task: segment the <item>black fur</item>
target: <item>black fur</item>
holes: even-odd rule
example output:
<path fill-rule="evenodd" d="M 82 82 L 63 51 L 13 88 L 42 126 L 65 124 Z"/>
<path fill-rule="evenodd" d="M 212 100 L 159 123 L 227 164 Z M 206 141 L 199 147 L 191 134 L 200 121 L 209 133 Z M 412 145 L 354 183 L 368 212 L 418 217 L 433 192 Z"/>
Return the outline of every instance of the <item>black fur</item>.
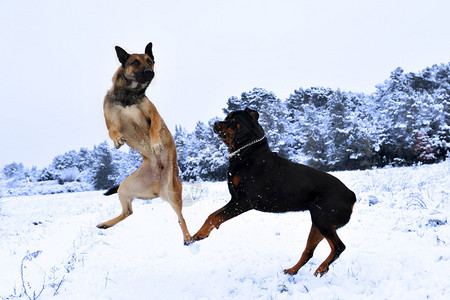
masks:
<path fill-rule="evenodd" d="M 130 56 L 125 50 L 118 46 L 116 46 L 115 49 L 119 60 L 123 67 L 125 65 L 127 61 Z"/>
<path fill-rule="evenodd" d="M 112 195 L 118 192 L 119 186 L 120 185 L 115 185 L 117 186 L 112 187 L 105 192 L 104 195 L 107 196 Z"/>
<path fill-rule="evenodd" d="M 292 211 L 302 211 L 309 210 L 313 224 L 308 239 L 306 248 L 297 264 L 283 272 L 293 275 L 312 257 L 315 248 L 322 239 L 326 238 L 331 248 L 331 252 L 327 259 L 320 265 L 314 275 L 322 275 L 327 272 L 330 264 L 345 250 L 345 246 L 336 233 L 336 229 L 343 226 L 349 221 L 356 198 L 354 193 L 335 177 L 322 171 L 300 164 L 295 163 L 281 157 L 270 149 L 263 129 L 258 122 L 259 114 L 255 111 L 248 108 L 242 111 L 235 111 L 228 115 L 224 121 L 215 123 L 213 128 L 229 149 L 228 187 L 232 198 L 226 205 L 210 215 L 193 238 L 199 240 L 206 238 L 214 228 L 219 228 L 221 224 L 245 212 L 253 209 L 266 212 L 280 213 Z"/>
<path fill-rule="evenodd" d="M 300 211 L 309 210 L 313 223 L 325 237 L 329 236 L 329 230 L 338 228 L 344 225 L 349 221 L 352 211 L 352 207 L 356 200 L 355 194 L 335 177 L 325 172 L 300 164 L 295 163 L 281 157 L 276 153 L 270 150 L 267 139 L 263 140 L 245 148 L 229 160 L 228 177 L 228 187 L 232 197 L 231 201 L 225 206 L 224 215 L 228 214 L 227 219 L 252 209 L 267 212 L 281 213 L 291 211 Z M 235 140 L 229 152 L 235 151 L 246 144 L 264 136 L 264 131 L 257 121 L 258 113 L 247 108 L 245 111 L 237 111 L 230 114 L 224 122 L 217 122 L 214 126 L 215 132 L 220 134 L 220 129 L 226 128 L 236 128 Z"/>

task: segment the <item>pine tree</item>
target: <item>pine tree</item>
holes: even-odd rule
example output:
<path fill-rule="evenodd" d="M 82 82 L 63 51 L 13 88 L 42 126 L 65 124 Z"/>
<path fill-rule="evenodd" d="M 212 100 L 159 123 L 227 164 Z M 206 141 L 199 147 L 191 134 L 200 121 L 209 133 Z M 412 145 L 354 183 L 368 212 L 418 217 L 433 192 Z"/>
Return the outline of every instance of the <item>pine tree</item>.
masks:
<path fill-rule="evenodd" d="M 88 170 L 92 165 L 93 161 L 91 156 L 91 152 L 89 149 L 85 148 L 81 148 L 79 152 L 78 153 L 78 159 L 77 166 L 79 171 L 82 172 Z"/>
<path fill-rule="evenodd" d="M 435 149 L 432 144 L 429 137 L 425 131 L 419 131 L 416 135 L 416 141 L 414 149 L 415 154 L 416 154 L 420 162 L 425 163 L 434 163 L 437 159 L 436 155 L 435 154 Z"/>
<path fill-rule="evenodd" d="M 183 180 L 189 180 L 185 174 L 185 173 L 188 168 L 188 161 L 190 153 L 188 148 L 189 144 L 188 138 L 188 134 L 185 129 L 180 126 L 181 125 L 177 125 L 176 124 L 175 129 L 174 139 L 177 152 L 178 165 L 180 170 L 180 178 Z"/>
<path fill-rule="evenodd" d="M 310 104 L 310 100 L 305 91 L 301 88 L 298 89 L 285 100 L 285 106 L 287 110 L 287 119 L 286 117 L 287 124 L 286 147 L 287 157 L 294 161 L 303 163 L 307 160 L 304 149 L 307 138 L 308 125 L 311 124 L 311 120 L 308 120 L 305 111 Z"/>
<path fill-rule="evenodd" d="M 93 154 L 94 161 L 93 178 L 93 185 L 96 190 L 100 190 L 109 188 L 115 184 L 114 178 L 116 171 L 114 167 L 112 154 L 108 145 L 106 141 L 94 147 Z"/>
<path fill-rule="evenodd" d="M 14 162 L 10 164 L 9 164 L 4 167 L 2 171 L 5 177 L 8 178 L 12 178 L 21 179 L 25 178 L 25 169 L 22 163 L 18 163 Z"/>
<path fill-rule="evenodd" d="M 181 154 L 179 162 L 181 173 L 182 180 L 224 180 L 226 176 L 227 163 L 226 158 L 226 150 L 219 138 L 213 133 L 212 129 L 213 123 L 218 119 L 211 119 L 207 125 L 203 122 L 199 121 L 196 125 L 194 132 L 188 134 L 180 128 L 176 129 L 175 139 L 178 150 Z"/>
<path fill-rule="evenodd" d="M 328 163 L 332 170 L 344 169 L 347 164 L 352 153 L 349 147 L 349 139 L 352 128 L 348 118 L 350 114 L 348 103 L 346 103 L 346 96 L 338 90 L 337 92 L 333 93 L 329 100 L 330 127 L 328 128 L 330 138 L 328 150 Z"/>
<path fill-rule="evenodd" d="M 383 85 L 377 86 L 376 99 L 379 105 L 379 110 L 381 111 L 379 128 L 382 139 L 380 147 L 380 154 L 386 159 L 386 163 L 407 164 L 414 160 L 413 150 L 414 144 L 414 125 L 417 114 L 417 105 L 412 95 L 413 93 L 407 79 L 403 73 L 403 69 L 398 68 L 392 72 L 389 80 L 385 81 Z"/>
<path fill-rule="evenodd" d="M 71 150 L 61 155 L 56 156 L 53 160 L 51 167 L 57 170 L 62 170 L 74 167 L 78 167 L 79 161 L 79 157 L 78 153 L 74 150 Z"/>
<path fill-rule="evenodd" d="M 323 170 L 329 170 L 329 161 L 327 155 L 329 152 L 329 139 L 328 135 L 329 131 L 328 129 L 330 124 L 329 115 L 323 108 L 317 107 L 312 103 L 306 104 L 302 108 L 306 122 L 304 123 L 305 141 L 303 148 L 303 152 L 310 158 L 307 162 L 308 165 Z"/>
<path fill-rule="evenodd" d="M 345 101 L 346 113 L 345 121 L 348 131 L 346 154 L 347 152 L 346 161 L 341 164 L 340 170 L 359 169 L 365 169 L 369 168 L 373 165 L 376 154 L 378 136 L 375 130 L 374 121 L 376 118 L 376 112 L 373 111 L 374 104 L 373 106 L 372 98 L 362 94 L 347 92 L 345 95 Z"/>
<path fill-rule="evenodd" d="M 436 154 L 439 159 L 445 159 L 450 153 L 450 62 L 446 65 L 434 66 L 436 70 L 435 73 L 435 77 L 438 84 L 438 88 L 434 91 L 434 95 L 436 102 L 442 106 L 441 114 L 442 114 L 441 120 L 441 124 L 439 124 L 438 134 L 438 141 L 436 144 Z"/>

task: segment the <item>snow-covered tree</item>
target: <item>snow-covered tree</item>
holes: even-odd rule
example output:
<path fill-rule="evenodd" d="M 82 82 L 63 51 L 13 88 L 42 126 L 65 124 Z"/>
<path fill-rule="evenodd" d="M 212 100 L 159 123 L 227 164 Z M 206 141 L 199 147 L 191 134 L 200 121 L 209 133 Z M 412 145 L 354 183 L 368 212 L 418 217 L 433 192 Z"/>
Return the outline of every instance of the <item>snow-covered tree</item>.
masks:
<path fill-rule="evenodd" d="M 116 169 L 113 163 L 113 157 L 109 146 L 106 141 L 94 147 L 93 153 L 93 157 L 95 162 L 93 168 L 93 178 L 92 182 L 95 189 L 100 190 L 109 188 L 115 184 Z"/>
<path fill-rule="evenodd" d="M 14 178 L 21 179 L 25 177 L 25 169 L 22 163 L 18 163 L 14 162 L 12 163 L 7 165 L 3 168 L 2 172 L 6 178 Z"/>
<path fill-rule="evenodd" d="M 218 119 L 211 119 L 207 125 L 203 122 L 199 121 L 192 133 L 188 133 L 181 127 L 177 126 L 174 137 L 178 153 L 178 162 L 181 172 L 181 178 L 184 180 L 224 180 L 226 177 L 227 162 L 226 157 L 226 151 L 225 147 L 218 137 L 213 132 L 212 128 L 213 124 Z"/>
<path fill-rule="evenodd" d="M 296 89 L 284 102 L 273 93 L 259 87 L 229 98 L 223 110 L 225 114 L 248 107 L 257 110 L 260 115 L 259 121 L 265 130 L 271 149 L 290 159 L 326 170 L 362 169 L 389 164 L 406 165 L 420 162 L 427 163 L 445 160 L 450 154 L 450 63 L 428 67 L 417 73 L 406 73 L 401 67 L 394 70 L 382 84 L 377 85 L 375 92 L 369 95 L 317 87 Z M 55 157 L 49 166 L 41 170 L 34 167 L 29 170 L 17 162 L 3 167 L 3 178 L 31 181 L 62 180 L 75 180 L 95 184 L 97 188 L 106 188 L 119 183 L 136 169 L 142 162 L 141 154 L 130 148 L 129 152 L 114 150 L 105 141 L 91 150 L 82 147 L 79 151 L 72 150 Z M 225 180 L 227 164 L 227 148 L 212 130 L 213 123 L 221 118 L 211 119 L 208 123 L 198 122 L 194 130 L 190 132 L 176 125 L 174 137 L 177 150 L 180 175 L 183 180 Z"/>

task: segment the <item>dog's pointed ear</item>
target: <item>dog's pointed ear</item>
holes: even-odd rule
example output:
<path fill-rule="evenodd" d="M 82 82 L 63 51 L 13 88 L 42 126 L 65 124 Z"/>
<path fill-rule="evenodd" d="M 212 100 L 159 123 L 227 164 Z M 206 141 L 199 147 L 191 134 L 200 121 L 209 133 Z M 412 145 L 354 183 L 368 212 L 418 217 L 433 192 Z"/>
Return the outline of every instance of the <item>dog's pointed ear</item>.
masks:
<path fill-rule="evenodd" d="M 150 56 L 151 59 L 154 60 L 154 57 L 152 51 L 152 44 L 151 42 L 146 46 L 145 51 L 145 55 L 146 53 L 149 57 Z"/>
<path fill-rule="evenodd" d="M 245 108 L 245 110 L 244 111 L 249 114 L 250 114 L 251 117 L 257 121 L 258 121 L 259 117 L 259 113 L 255 110 L 249 109 L 250 108 Z"/>
<path fill-rule="evenodd" d="M 124 66 L 126 62 L 130 56 L 125 50 L 118 46 L 115 47 L 115 48 L 117 55 L 118 58 L 121 64 Z"/>

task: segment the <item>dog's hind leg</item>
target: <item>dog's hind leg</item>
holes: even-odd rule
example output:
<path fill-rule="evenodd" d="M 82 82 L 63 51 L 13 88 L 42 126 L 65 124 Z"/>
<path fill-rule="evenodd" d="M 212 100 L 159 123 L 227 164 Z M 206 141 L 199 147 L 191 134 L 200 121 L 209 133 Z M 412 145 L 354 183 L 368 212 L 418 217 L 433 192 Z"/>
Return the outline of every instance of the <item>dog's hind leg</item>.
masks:
<path fill-rule="evenodd" d="M 287 274 L 293 275 L 297 274 L 298 270 L 308 262 L 313 255 L 314 251 L 319 243 L 321 242 L 324 237 L 313 223 L 311 230 L 309 234 L 306 247 L 298 263 L 294 266 L 288 269 L 284 270 L 284 273 Z"/>
<path fill-rule="evenodd" d="M 124 180 L 120 185 L 117 191 L 122 208 L 122 212 L 119 216 L 96 226 L 99 228 L 106 229 L 115 225 L 129 216 L 133 213 L 132 206 L 132 202 L 134 198 L 152 199 L 158 196 L 159 189 L 158 185 L 152 180 L 151 165 L 147 163 L 143 163 L 138 169 Z"/>
<path fill-rule="evenodd" d="M 161 197 L 165 200 L 169 202 L 175 211 L 178 217 L 178 221 L 182 230 L 184 239 L 184 244 L 187 245 L 192 244 L 193 240 L 189 232 L 184 218 L 182 214 L 182 185 L 180 180 L 177 176 L 173 176 L 173 182 L 168 184 L 167 191 L 161 193 Z"/>
<path fill-rule="evenodd" d="M 131 203 L 133 199 L 133 197 L 128 196 L 119 190 L 119 197 L 122 208 L 122 212 L 119 216 L 101 224 L 97 225 L 97 227 L 102 229 L 106 229 L 115 225 L 119 222 L 123 220 L 133 213 Z"/>
<path fill-rule="evenodd" d="M 334 262 L 346 248 L 343 242 L 341 241 L 336 232 L 336 227 L 332 227 L 328 229 L 321 232 L 325 237 L 329 244 L 331 248 L 331 252 L 327 258 L 319 267 L 315 272 L 314 275 L 316 276 L 320 275 L 321 276 L 328 272 L 330 264 Z"/>

